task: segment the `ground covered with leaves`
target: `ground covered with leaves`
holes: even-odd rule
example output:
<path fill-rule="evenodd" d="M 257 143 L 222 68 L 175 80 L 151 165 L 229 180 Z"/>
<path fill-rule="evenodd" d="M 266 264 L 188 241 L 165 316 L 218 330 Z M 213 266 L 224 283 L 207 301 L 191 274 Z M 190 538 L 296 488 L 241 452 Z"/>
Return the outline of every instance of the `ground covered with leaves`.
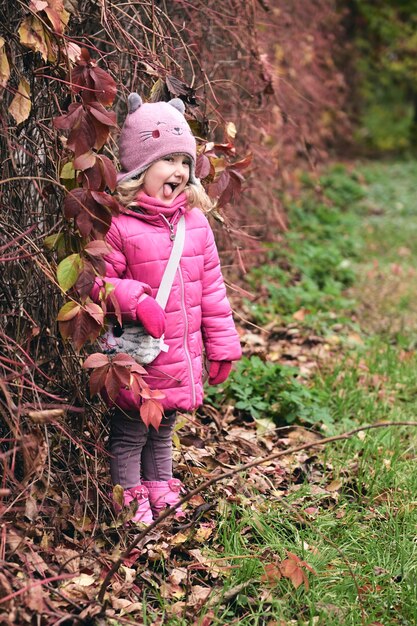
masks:
<path fill-rule="evenodd" d="M 300 176 L 296 197 L 281 199 L 287 205 L 292 226 L 281 242 L 265 249 L 265 263 L 248 273 L 243 286 L 249 297 L 232 296 L 245 355 L 223 387 L 207 389 L 207 403 L 195 416 L 180 415 L 174 441 L 176 472 L 190 492 L 209 480 L 211 484 L 186 502 L 187 519 L 181 525 L 169 517 L 145 534 L 124 525 L 131 511 L 116 519 L 110 507 L 106 452 L 107 427 L 99 406 L 92 405 L 90 418 L 78 424 L 83 436 L 74 442 L 75 424 L 53 421 L 39 424 L 38 438 L 33 434 L 23 461 L 31 479 L 17 498 L 3 503 L 0 548 L 0 624 L 157 624 L 209 626 L 217 624 L 275 625 L 414 625 L 417 621 L 415 528 L 417 523 L 416 428 L 396 425 L 367 430 L 377 422 L 413 422 L 416 411 L 415 294 L 417 284 L 414 209 L 416 162 L 336 165 L 318 178 Z M 331 442 L 323 440 L 357 429 L 354 435 Z M 116 573 L 108 575 L 116 562 Z"/>

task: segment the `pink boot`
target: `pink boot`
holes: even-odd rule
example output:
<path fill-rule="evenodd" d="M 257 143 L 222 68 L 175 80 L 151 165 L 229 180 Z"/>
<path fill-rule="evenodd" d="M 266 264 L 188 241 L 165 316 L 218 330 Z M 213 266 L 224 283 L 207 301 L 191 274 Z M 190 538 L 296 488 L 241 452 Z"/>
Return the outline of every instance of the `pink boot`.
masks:
<path fill-rule="evenodd" d="M 175 505 L 181 498 L 180 493 L 183 488 L 181 481 L 177 479 L 173 478 L 167 481 L 143 481 L 143 484 L 148 488 L 150 504 L 155 520 L 159 515 L 166 507 Z M 176 510 L 175 517 L 177 520 L 181 520 L 185 518 L 185 513 L 180 507 Z"/>
<path fill-rule="evenodd" d="M 125 508 L 129 506 L 133 500 L 137 500 L 138 504 L 138 507 L 136 512 L 130 521 L 136 523 L 151 524 L 153 521 L 152 511 L 150 505 L 148 489 L 143 485 L 139 485 L 125 490 L 123 499 Z M 119 503 L 114 502 L 114 508 L 118 514 L 121 510 Z"/>

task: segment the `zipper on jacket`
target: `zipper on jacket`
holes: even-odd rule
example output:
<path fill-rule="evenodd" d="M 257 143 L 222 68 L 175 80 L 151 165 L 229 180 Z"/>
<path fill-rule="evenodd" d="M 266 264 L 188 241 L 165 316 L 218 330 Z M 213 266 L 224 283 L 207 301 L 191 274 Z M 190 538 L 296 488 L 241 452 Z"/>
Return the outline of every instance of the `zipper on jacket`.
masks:
<path fill-rule="evenodd" d="M 188 366 L 193 407 L 195 408 L 196 402 L 195 382 L 193 370 L 191 357 L 189 352 L 187 343 L 188 331 L 188 321 L 186 313 L 185 303 L 185 299 L 184 282 L 181 268 L 179 265 L 178 270 L 181 286 L 181 308 L 183 313 L 185 324 L 185 329 L 183 345 L 184 350 Z"/>
<path fill-rule="evenodd" d="M 167 219 L 163 214 L 160 214 L 160 215 L 163 219 L 169 228 L 170 234 L 169 236 L 171 241 L 174 241 L 175 239 L 176 234 L 174 231 L 174 224 Z"/>

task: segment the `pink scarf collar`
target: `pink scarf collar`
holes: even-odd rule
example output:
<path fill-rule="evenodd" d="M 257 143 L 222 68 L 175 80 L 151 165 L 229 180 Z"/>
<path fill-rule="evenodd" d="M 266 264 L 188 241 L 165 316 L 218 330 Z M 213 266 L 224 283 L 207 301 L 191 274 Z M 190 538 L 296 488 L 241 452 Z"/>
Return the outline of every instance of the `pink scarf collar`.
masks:
<path fill-rule="evenodd" d="M 149 215 L 157 215 L 162 214 L 166 217 L 169 217 L 173 215 L 178 211 L 184 212 L 187 207 L 188 201 L 185 193 L 181 193 L 170 205 L 166 205 L 159 200 L 155 198 L 148 196 L 144 191 L 140 191 L 137 196 L 138 206 L 144 209 Z"/>

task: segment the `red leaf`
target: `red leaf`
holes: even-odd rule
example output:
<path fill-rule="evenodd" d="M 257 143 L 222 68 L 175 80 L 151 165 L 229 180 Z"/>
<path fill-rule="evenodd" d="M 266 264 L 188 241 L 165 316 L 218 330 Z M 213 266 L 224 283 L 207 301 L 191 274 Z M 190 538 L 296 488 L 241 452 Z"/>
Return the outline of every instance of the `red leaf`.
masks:
<path fill-rule="evenodd" d="M 110 227 L 112 218 L 110 212 L 103 206 L 96 204 L 95 209 L 95 218 L 92 223 L 92 227 L 91 234 L 98 239 L 104 239 L 104 238 Z"/>
<path fill-rule="evenodd" d="M 116 199 L 107 193 L 105 192 L 96 191 L 92 190 L 91 195 L 97 203 L 110 209 L 113 215 L 118 215 L 119 211 L 119 205 Z"/>
<path fill-rule="evenodd" d="M 244 158 L 239 161 L 235 162 L 231 165 L 232 168 L 236 170 L 242 170 L 247 168 L 251 165 L 253 156 L 252 153 L 248 153 Z"/>
<path fill-rule="evenodd" d="M 53 118 L 53 123 L 55 127 L 60 129 L 67 130 L 71 129 L 77 122 L 78 118 L 83 112 L 83 108 L 81 103 L 71 103 L 68 108 L 68 113 L 64 115 L 57 117 Z"/>
<path fill-rule="evenodd" d="M 95 87 L 97 100 L 102 104 L 108 106 L 112 104 L 117 92 L 117 87 L 115 81 L 106 71 L 96 66 L 90 70 L 90 75 Z"/>
<path fill-rule="evenodd" d="M 104 241 L 100 240 L 93 240 L 88 243 L 84 248 L 84 252 L 93 257 L 101 257 L 107 254 L 109 254 L 112 250 L 111 246 Z"/>
<path fill-rule="evenodd" d="M 56 33 L 61 34 L 64 32 L 65 25 L 64 16 L 64 8 L 62 0 L 47 0 L 47 6 L 43 9 L 47 15 L 52 26 Z"/>
<path fill-rule="evenodd" d="M 98 157 L 103 174 L 103 178 L 108 188 L 113 192 L 116 187 L 117 183 L 117 175 L 116 170 L 113 164 L 109 158 L 103 155 L 99 155 Z"/>
<path fill-rule="evenodd" d="M 290 577 L 289 577 L 295 589 L 296 589 L 304 582 L 306 589 L 308 589 L 309 588 L 308 581 L 305 574 L 301 568 L 296 568 L 296 569 Z"/>
<path fill-rule="evenodd" d="M 104 276 L 106 272 L 106 265 L 104 260 L 100 257 L 93 257 L 91 260 L 92 265 L 95 269 L 97 274 L 100 276 Z"/>
<path fill-rule="evenodd" d="M 105 365 L 109 365 L 109 357 L 101 353 L 95 353 L 88 356 L 84 362 L 82 366 L 85 369 L 93 368 L 97 368 L 101 367 Z"/>
<path fill-rule="evenodd" d="M 150 390 L 150 394 L 152 399 L 155 400 L 162 400 L 164 397 L 165 399 L 165 394 L 161 391 L 157 389 L 152 389 L 154 390 Z"/>
<path fill-rule="evenodd" d="M 75 218 L 83 208 L 86 209 L 85 199 L 87 198 L 87 192 L 82 189 L 75 189 L 70 192 L 66 197 L 64 201 L 64 216 L 68 219 Z"/>
<path fill-rule="evenodd" d="M 93 168 L 96 162 L 97 154 L 90 150 L 85 153 L 78 156 L 74 161 L 74 168 L 77 170 L 87 170 Z"/>
<path fill-rule="evenodd" d="M 109 111 L 105 109 L 101 103 L 97 102 L 91 102 L 88 106 L 91 114 L 102 124 L 106 126 L 116 126 L 116 113 L 113 111 Z"/>
<path fill-rule="evenodd" d="M 232 167 L 228 167 L 228 170 L 232 177 L 237 178 L 240 182 L 244 182 L 245 181 L 245 177 L 237 170 L 236 170 Z"/>
<path fill-rule="evenodd" d="M 224 170 L 221 174 L 218 180 L 214 183 L 213 187 L 215 187 L 216 192 L 215 190 L 216 195 L 220 196 L 222 194 L 229 184 L 230 180 L 230 175 L 228 171 Z"/>
<path fill-rule="evenodd" d="M 94 85 L 93 81 L 90 75 L 90 69 L 86 66 L 90 59 L 86 57 L 86 53 L 89 54 L 86 48 L 81 48 L 81 58 L 77 61 L 75 66 L 72 71 L 70 78 L 72 86 L 72 91 L 75 93 L 79 93 L 82 88 L 86 87 L 89 89 L 93 89 Z"/>
<path fill-rule="evenodd" d="M 140 400 L 143 396 L 143 390 L 149 389 L 147 385 L 141 375 L 136 373 L 132 373 L 132 368 L 131 370 L 130 387 L 135 398 L 135 399 Z"/>
<path fill-rule="evenodd" d="M 113 364 L 126 367 L 127 366 L 132 366 L 137 363 L 136 362 L 131 356 L 124 353 L 119 353 L 114 356 L 112 360 Z"/>
<path fill-rule="evenodd" d="M 85 309 L 92 318 L 98 323 L 102 326 L 103 326 L 104 322 L 104 314 L 102 309 L 99 305 L 92 302 L 89 302 L 85 304 Z"/>
<path fill-rule="evenodd" d="M 235 146 L 230 142 L 222 144 L 214 144 L 213 149 L 212 151 L 216 154 L 217 153 L 229 154 L 234 155 L 236 151 Z"/>
<path fill-rule="evenodd" d="M 309 584 L 307 576 L 303 568 L 306 568 L 315 574 L 315 572 L 312 567 L 308 565 L 305 561 L 300 560 L 298 556 L 293 553 L 288 551 L 288 558 L 280 564 L 280 568 L 282 575 L 290 579 L 295 588 L 298 588 L 303 582 L 306 589 L 309 590 Z"/>
<path fill-rule="evenodd" d="M 92 233 L 93 227 L 93 221 L 88 211 L 83 211 L 76 217 L 76 223 L 81 235 L 84 237 L 88 237 Z"/>
<path fill-rule="evenodd" d="M 230 176 L 229 181 L 227 186 L 221 194 L 218 200 L 217 205 L 219 207 L 225 206 L 230 202 L 237 200 L 240 194 L 241 188 L 241 182 L 236 176 L 234 172 L 230 172 Z"/>
<path fill-rule="evenodd" d="M 140 415 L 143 421 L 148 428 L 151 424 L 158 431 L 163 415 L 163 409 L 162 405 L 158 402 L 154 400 L 149 399 L 144 401 L 140 408 Z"/>
<path fill-rule="evenodd" d="M 143 387 L 141 394 L 142 398 L 143 398 L 146 400 L 150 400 L 152 396 L 151 395 L 151 390 L 148 385 L 147 385 Z"/>
<path fill-rule="evenodd" d="M 117 174 L 114 166 L 110 159 L 103 155 L 96 154 L 96 159 L 94 165 L 90 168 L 83 171 L 81 181 L 83 186 L 88 188 L 91 190 L 103 191 L 107 186 L 112 192 L 115 188 L 117 183 Z"/>
<path fill-rule="evenodd" d="M 96 274 L 92 265 L 89 261 L 83 259 L 81 266 L 79 270 L 78 277 L 75 284 L 75 287 L 82 301 L 85 301 L 88 296 L 89 296 L 95 281 Z"/>
<path fill-rule="evenodd" d="M 88 49 L 84 47 L 82 47 L 81 50 L 81 60 L 80 62 L 88 63 L 91 59 L 91 57 Z"/>
<path fill-rule="evenodd" d="M 92 167 L 87 169 L 80 172 L 78 179 L 79 184 L 83 187 L 88 189 L 99 190 L 104 190 L 105 186 L 103 179 L 102 172 L 99 163 L 98 159 L 96 159 L 95 163 Z"/>
<path fill-rule="evenodd" d="M 108 194 L 104 192 L 93 192 L 87 189 L 82 188 L 78 188 L 71 191 L 66 197 L 64 203 L 64 214 L 67 219 L 75 218 L 78 229 L 83 237 L 87 237 L 91 234 L 95 235 L 97 238 L 104 237 L 110 227 L 111 221 L 111 212 L 118 213 L 119 207 L 117 201 Z"/>
<path fill-rule="evenodd" d="M 132 365 L 131 372 L 133 373 L 135 372 L 142 375 L 147 375 L 147 373 L 146 369 L 136 362 Z"/>
<path fill-rule="evenodd" d="M 78 116 L 75 123 L 72 128 L 67 140 L 67 147 L 74 152 L 76 158 L 77 158 L 96 146 L 97 136 L 95 125 L 90 122 L 89 115 L 83 108 L 82 111 Z"/>
<path fill-rule="evenodd" d="M 111 305 L 112 309 L 110 308 L 114 313 L 119 324 L 122 326 L 122 317 L 119 303 L 116 297 L 115 296 L 114 291 L 111 291 L 107 299 L 107 302 Z"/>
<path fill-rule="evenodd" d="M 295 561 L 291 559 L 287 559 L 282 562 L 280 567 L 282 572 L 283 576 L 288 577 L 290 578 L 293 574 L 298 568 L 298 563 Z"/>
<path fill-rule="evenodd" d="M 105 388 L 110 399 L 114 401 L 116 399 L 119 392 L 122 384 L 114 368 L 109 368 L 106 378 L 105 383 Z"/>
<path fill-rule="evenodd" d="M 114 372 L 120 382 L 121 386 L 126 387 L 130 387 L 130 371 L 128 367 L 119 365 L 120 364 L 115 364 L 115 362 L 113 358 L 112 366 L 114 370 Z"/>
<path fill-rule="evenodd" d="M 89 313 L 89 312 L 81 309 L 79 323 L 75 326 L 72 338 L 74 345 L 78 351 L 87 341 L 93 342 L 97 339 L 102 329 L 102 324 L 98 323 Z"/>
<path fill-rule="evenodd" d="M 109 367 L 109 362 L 107 364 L 101 367 L 94 369 L 90 376 L 89 387 L 90 385 L 90 392 L 91 396 L 98 394 L 103 388 L 105 383 L 106 377 Z"/>
<path fill-rule="evenodd" d="M 182 81 L 176 77 L 172 75 L 167 74 L 165 78 L 166 85 L 171 95 L 176 96 L 184 95 L 190 98 L 195 97 L 195 90 Z"/>
<path fill-rule="evenodd" d="M 98 150 L 101 149 L 106 142 L 108 138 L 109 134 L 109 126 L 102 123 L 89 113 L 88 116 L 88 121 L 90 125 L 94 130 L 95 134 L 95 139 L 93 147 Z"/>
<path fill-rule="evenodd" d="M 76 349 L 78 350 L 88 341 L 94 342 L 101 332 L 102 326 L 84 309 L 80 308 L 80 309 L 77 315 L 67 322 L 59 322 L 60 332 L 65 339 L 71 339 Z"/>
<path fill-rule="evenodd" d="M 265 572 L 261 577 L 261 581 L 271 585 L 275 585 L 277 581 L 279 581 L 282 577 L 281 571 L 278 566 L 274 563 L 269 563 L 264 566 Z"/>
<path fill-rule="evenodd" d="M 196 167 L 196 176 L 201 179 L 206 178 L 210 173 L 211 167 L 210 160 L 205 154 L 201 154 L 197 156 Z"/>

